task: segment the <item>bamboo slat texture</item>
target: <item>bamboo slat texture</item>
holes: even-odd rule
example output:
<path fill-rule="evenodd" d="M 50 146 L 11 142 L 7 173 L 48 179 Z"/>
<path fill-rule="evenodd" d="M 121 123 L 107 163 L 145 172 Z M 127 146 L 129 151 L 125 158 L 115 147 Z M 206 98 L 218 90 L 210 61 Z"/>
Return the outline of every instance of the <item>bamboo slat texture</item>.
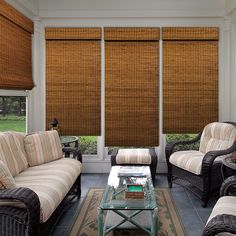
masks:
<path fill-rule="evenodd" d="M 165 40 L 209 40 L 213 41 L 214 40 L 218 41 L 219 39 L 219 28 L 215 27 L 165 27 L 163 28 L 162 29 L 162 39 Z"/>
<path fill-rule="evenodd" d="M 50 40 L 50 39 L 53 40 L 59 39 L 60 40 L 64 39 L 64 40 L 68 39 L 69 40 L 78 39 L 82 40 L 83 39 L 100 40 L 101 38 L 101 28 L 45 28 L 45 39 Z"/>
<path fill-rule="evenodd" d="M 114 41 L 105 41 L 105 146 L 131 146 L 135 147 L 148 146 L 158 146 L 158 135 L 159 131 L 158 122 L 159 114 L 158 104 L 159 64 L 159 45 L 158 41 L 138 41 L 134 40 L 120 41 L 115 39 Z M 131 38 L 124 36 L 125 29 L 122 32 L 122 38 Z M 128 29 L 126 34 L 131 34 Z M 141 29 L 140 34 L 144 33 Z"/>
<path fill-rule="evenodd" d="M 61 133 L 65 135 L 84 135 L 97 136 L 101 134 L 100 119 L 101 78 L 100 74 L 101 60 L 101 44 L 100 40 L 71 40 L 65 39 L 60 40 L 46 40 L 46 122 L 47 126 L 54 117 L 58 118 L 61 129 Z"/>
<path fill-rule="evenodd" d="M 208 35 L 196 36 L 201 34 L 204 31 L 192 28 L 187 30 L 188 38 L 184 32 L 181 37 L 181 33 L 185 30 L 173 30 L 173 32 L 178 32 L 178 38 L 175 33 L 173 36 L 177 40 L 164 40 L 163 45 L 163 121 L 163 133 L 197 133 L 201 131 L 206 124 L 218 120 L 218 42 L 215 37 L 211 37 L 216 31 L 214 28 Z M 163 29 L 163 37 L 166 38 L 164 33 L 166 29 Z M 172 37 L 169 33 L 168 39 Z M 209 31 L 208 27 L 205 32 Z M 215 38 L 212 40 L 209 38 Z"/>
<path fill-rule="evenodd" d="M 0 15 L 0 68 L 0 89 L 30 90 L 34 87 L 32 76 L 31 49 L 31 34 L 11 21 Z"/>
<path fill-rule="evenodd" d="M 4 0 L 0 0 L 0 15 L 4 16 L 6 18 L 14 23 L 24 29 L 30 33 L 33 33 L 34 29 L 33 28 L 33 22 L 6 2 Z"/>
<path fill-rule="evenodd" d="M 104 40 L 109 41 L 114 41 L 119 40 L 117 41 L 123 40 L 142 41 L 156 41 L 160 39 L 160 28 L 148 27 L 108 27 L 104 29 Z"/>

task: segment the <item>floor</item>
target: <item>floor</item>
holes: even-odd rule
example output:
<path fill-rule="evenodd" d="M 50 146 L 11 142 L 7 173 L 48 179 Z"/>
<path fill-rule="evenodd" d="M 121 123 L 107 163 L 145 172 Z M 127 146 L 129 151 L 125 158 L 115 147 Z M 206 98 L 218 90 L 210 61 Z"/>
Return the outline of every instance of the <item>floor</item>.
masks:
<path fill-rule="evenodd" d="M 173 188 L 171 190 L 174 201 L 179 214 L 188 236 L 201 236 L 205 224 L 216 201 L 215 197 L 211 198 L 206 208 L 202 208 L 200 200 L 198 199 L 192 194 L 178 185 L 173 184 Z M 66 211 L 57 224 L 54 231 L 53 230 L 52 236 L 67 236 L 68 227 L 77 209 L 74 208 L 80 208 L 89 188 L 92 187 L 105 187 L 107 182 L 108 174 L 82 174 L 82 195 L 77 205 L 73 207 Z M 166 175 L 156 175 L 156 187 L 168 187 Z"/>

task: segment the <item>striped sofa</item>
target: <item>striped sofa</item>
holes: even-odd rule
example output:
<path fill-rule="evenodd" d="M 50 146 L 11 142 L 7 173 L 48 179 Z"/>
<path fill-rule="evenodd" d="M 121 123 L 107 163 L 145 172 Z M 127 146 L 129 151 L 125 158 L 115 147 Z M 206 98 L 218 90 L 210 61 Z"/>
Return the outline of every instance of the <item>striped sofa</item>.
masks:
<path fill-rule="evenodd" d="M 62 149 L 57 131 L 40 132 L 26 136 L 20 133 L 14 132 L 1 132 L 0 135 L 0 235 L 38 235 L 43 233 L 39 233 L 39 228 L 50 219 L 55 216 L 59 206 L 66 198 L 70 193 L 80 198 L 81 190 L 81 183 L 80 176 L 82 165 L 82 157 L 78 149 L 66 148 Z M 63 157 L 63 151 L 72 153 L 73 158 L 67 158 Z"/>

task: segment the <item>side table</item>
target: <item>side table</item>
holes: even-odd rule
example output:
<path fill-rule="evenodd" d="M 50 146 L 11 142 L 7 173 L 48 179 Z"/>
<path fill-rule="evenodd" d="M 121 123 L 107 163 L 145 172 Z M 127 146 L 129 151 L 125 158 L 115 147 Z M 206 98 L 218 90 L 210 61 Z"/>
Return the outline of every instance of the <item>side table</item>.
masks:
<path fill-rule="evenodd" d="M 222 162 L 222 164 L 223 178 L 225 179 L 230 176 L 235 175 L 236 175 L 236 156 L 229 156 L 225 158 L 224 158 Z"/>
<path fill-rule="evenodd" d="M 77 136 L 60 136 L 61 143 L 63 147 L 70 147 L 72 143 L 73 144 L 74 144 L 73 148 L 74 146 L 77 150 L 79 146 L 79 140 Z M 70 153 L 71 152 L 65 152 L 65 156 L 68 157 L 69 157 Z"/>

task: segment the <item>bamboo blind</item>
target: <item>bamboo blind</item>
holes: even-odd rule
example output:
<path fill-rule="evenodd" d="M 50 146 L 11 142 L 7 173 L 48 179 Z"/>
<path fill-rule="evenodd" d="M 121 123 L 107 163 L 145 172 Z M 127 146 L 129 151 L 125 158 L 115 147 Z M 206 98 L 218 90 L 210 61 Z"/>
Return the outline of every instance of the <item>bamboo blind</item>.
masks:
<path fill-rule="evenodd" d="M 142 35 L 145 30 L 144 28 L 129 29 L 119 28 L 115 29 L 105 28 L 104 37 L 106 39 L 105 44 L 105 146 L 134 146 L 138 147 L 145 146 L 158 146 L 158 82 L 159 78 L 158 73 L 158 67 L 159 63 L 158 58 L 159 44 L 156 37 L 151 36 L 159 31 L 154 28 L 150 38 L 145 35 L 141 41 Z"/>
<path fill-rule="evenodd" d="M 0 66 L 0 89 L 7 89 L 28 90 L 33 89 L 34 85 L 32 77 L 31 47 L 31 33 L 4 17 L 0 12 Z"/>
<path fill-rule="evenodd" d="M 163 107 L 163 126 L 164 133 L 199 133 L 207 123 L 218 120 L 218 28 L 201 28 L 163 28 L 163 66 L 163 98 L 164 102 Z"/>
<path fill-rule="evenodd" d="M 11 21 L 15 24 L 22 28 L 30 33 L 33 33 L 33 22 L 18 11 L 6 2 L 4 0 L 0 0 L 0 15 L 1 15 Z"/>
<path fill-rule="evenodd" d="M 80 29 L 76 28 L 69 28 L 66 32 L 72 35 L 77 33 L 77 39 L 70 40 L 62 36 L 61 40 L 57 36 L 61 34 L 61 30 L 59 29 L 55 40 L 50 38 L 46 40 L 46 124 L 48 125 L 55 116 L 59 121 L 62 134 L 67 135 L 88 135 L 95 136 L 100 135 L 100 106 L 101 80 L 100 76 L 101 58 L 101 41 L 91 36 L 87 41 L 83 37 L 84 29 L 81 29 L 82 35 L 82 40 L 78 38 Z M 46 29 L 45 35 L 48 37 L 48 33 L 51 29 Z"/>

